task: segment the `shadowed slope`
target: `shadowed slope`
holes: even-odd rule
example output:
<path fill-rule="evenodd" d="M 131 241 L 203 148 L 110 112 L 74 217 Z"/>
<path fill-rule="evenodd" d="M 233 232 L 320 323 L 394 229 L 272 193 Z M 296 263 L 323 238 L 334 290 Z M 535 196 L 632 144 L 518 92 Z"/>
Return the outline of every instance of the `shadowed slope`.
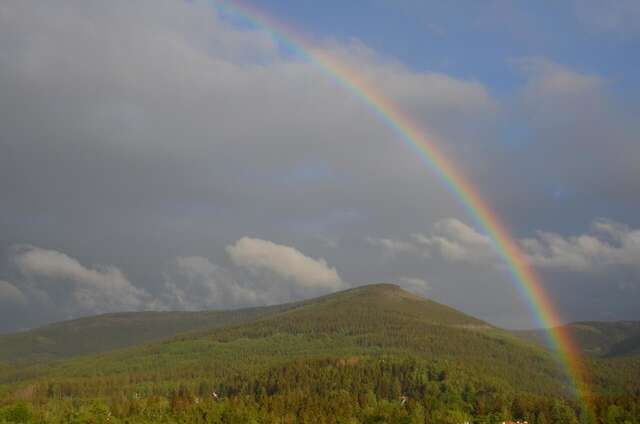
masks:
<path fill-rule="evenodd" d="M 172 337 L 180 333 L 213 328 L 250 321 L 263 316 L 285 310 L 293 305 L 279 305 L 275 306 L 243 309 L 229 311 L 169 312 L 132 312 L 107 314 L 56 323 L 28 331 L 0 336 L 0 361 L 21 361 L 48 360 L 108 351 Z"/>

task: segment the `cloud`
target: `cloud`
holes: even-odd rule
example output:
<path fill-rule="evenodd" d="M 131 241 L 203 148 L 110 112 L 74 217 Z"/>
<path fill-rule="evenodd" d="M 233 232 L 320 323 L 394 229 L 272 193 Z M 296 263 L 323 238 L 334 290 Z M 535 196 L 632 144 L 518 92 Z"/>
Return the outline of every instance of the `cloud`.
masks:
<path fill-rule="evenodd" d="M 580 21 L 588 27 L 596 31 L 600 32 L 617 34 L 625 36 L 632 36 L 640 34 L 640 4 L 635 0 L 612 0 L 608 1 L 592 0 L 573 0 L 574 7 L 576 14 Z"/>
<path fill-rule="evenodd" d="M 446 259 L 455 262 L 459 261 L 464 262 L 476 263 L 483 262 L 485 259 L 495 257 L 493 249 L 493 244 L 489 237 L 478 232 L 473 228 L 454 218 L 446 218 L 435 223 L 433 232 L 430 235 L 418 234 L 413 235 L 415 243 L 425 248 L 427 252 L 435 252 Z"/>
<path fill-rule="evenodd" d="M 571 129 L 571 126 L 590 118 L 595 118 L 605 110 L 606 99 L 605 94 L 606 81 L 598 76 L 580 72 L 565 66 L 540 57 L 529 57 L 514 61 L 527 78 L 526 84 L 520 91 L 521 102 L 520 107 L 532 122 L 532 125 L 548 130 Z"/>
<path fill-rule="evenodd" d="M 640 271 L 640 229 L 633 229 L 626 225 L 610 220 L 600 219 L 592 223 L 590 231 L 584 234 L 572 236 L 566 236 L 546 231 L 538 231 L 534 237 L 529 237 L 518 240 L 522 250 L 531 264 L 540 269 L 550 271 L 577 272 L 600 272 L 611 266 L 626 266 Z M 413 234 L 410 241 L 399 241 L 388 239 L 367 239 L 369 243 L 397 255 L 404 254 L 418 255 L 427 258 L 439 258 L 452 263 L 462 263 L 495 267 L 499 267 L 502 261 L 496 253 L 490 238 L 455 218 L 447 218 L 437 222 L 430 234 Z"/>
<path fill-rule="evenodd" d="M 8 282 L 0 279 L 0 302 L 10 303 L 23 305 L 27 303 L 27 299 L 20 289 Z"/>
<path fill-rule="evenodd" d="M 286 239 L 303 251 L 325 245 L 355 239 L 361 225 L 378 226 L 419 197 L 442 212 L 456 207 L 436 179 L 426 178 L 423 165 L 365 104 L 324 71 L 284 50 L 267 31 L 237 25 L 204 0 L 187 2 L 167 0 L 63 2 L 54 6 L 28 0 L 3 3 L 0 9 L 0 149 L 0 192 L 4 194 L 0 231 L 6 240 L 28 240 L 39 246 L 61 246 L 83 254 L 83 259 L 66 265 L 58 280 L 36 273 L 15 282 L 28 298 L 35 296 L 74 314 L 104 305 L 103 309 L 160 307 L 193 308 L 240 306 L 308 297 L 346 286 L 337 270 L 322 259 L 307 257 L 294 249 L 274 249 L 273 263 L 237 265 L 205 258 L 226 250 L 228 242 L 249 233 L 262 240 Z M 457 140 L 444 147 L 453 154 L 495 118 L 497 105 L 486 87 L 479 81 L 407 67 L 358 41 L 317 39 L 315 48 L 344 60 L 351 69 L 438 136 Z M 367 269 L 344 255 L 321 250 L 326 260 L 357 269 Z M 115 252 L 124 260 L 118 267 L 92 266 Z M 195 265 L 193 251 L 218 270 Z M 91 286 L 113 287 L 94 291 L 106 299 L 94 302 Z"/>
<path fill-rule="evenodd" d="M 397 284 L 406 289 L 410 291 L 414 292 L 418 294 L 424 294 L 431 289 L 431 285 L 426 281 L 420 278 L 412 277 L 401 277 L 396 280 Z"/>
<path fill-rule="evenodd" d="M 233 276 L 231 272 L 203 257 L 194 256 L 192 257 L 179 257 L 174 260 L 165 274 L 165 289 L 162 295 L 162 303 L 172 309 L 189 310 L 198 310 L 214 308 L 227 309 L 231 307 L 252 306 L 264 304 L 269 300 L 259 296 L 259 292 L 249 286 L 245 287 Z"/>
<path fill-rule="evenodd" d="M 31 325 L 101 313 L 146 310 L 192 310 L 225 309 L 276 304 L 300 300 L 347 288 L 335 268 L 329 266 L 325 260 L 310 258 L 295 248 L 262 240 L 245 237 L 226 247 L 230 265 L 221 266 L 202 256 L 177 257 L 166 264 L 162 273 L 162 284 L 152 293 L 132 283 L 120 268 L 110 265 L 85 266 L 79 260 L 59 251 L 30 245 L 16 245 L 10 249 L 8 259 L 14 270 L 15 282 L 0 280 L 0 302 L 5 310 L 17 311 L 28 304 L 33 310 L 30 316 Z M 25 322 L 0 325 L 0 331 L 24 328 Z"/>
<path fill-rule="evenodd" d="M 575 236 L 564 236 L 550 232 L 539 232 L 535 238 L 529 238 L 522 240 L 522 244 L 531 262 L 537 267 L 549 270 L 583 272 L 597 272 L 611 266 L 625 266 L 640 270 L 640 229 L 633 229 L 625 225 L 608 220 L 597 220 L 592 225 L 590 232 Z"/>
<path fill-rule="evenodd" d="M 76 313 L 96 313 L 126 310 L 137 310 L 146 308 L 151 297 L 145 291 L 133 286 L 121 270 L 113 266 L 100 266 L 96 268 L 89 268 L 82 265 L 78 260 L 58 251 L 39 248 L 34 246 L 22 245 L 14 248 L 10 259 L 17 267 L 23 276 L 38 289 L 47 293 L 58 292 L 58 300 L 70 297 L 64 302 Z"/>
<path fill-rule="evenodd" d="M 245 237 L 225 249 L 234 265 L 247 269 L 253 273 L 270 272 L 275 276 L 293 282 L 301 287 L 319 289 L 337 290 L 346 287 L 335 268 L 329 267 L 324 259 L 314 259 L 306 256 L 296 249 L 291 247 L 277 244 L 269 241 Z"/>
<path fill-rule="evenodd" d="M 580 95 L 601 88 L 605 81 L 600 77 L 578 72 L 570 68 L 541 57 L 529 57 L 514 61 L 529 78 L 525 87 L 528 94 L 545 97 L 549 96 L 560 97 Z"/>
<path fill-rule="evenodd" d="M 628 106 L 613 96 L 611 86 L 614 82 L 597 75 L 575 69 L 538 57 L 521 59 L 517 62 L 527 78 L 525 85 L 519 90 L 511 119 L 521 125 L 520 134 L 525 136 L 521 156 L 511 157 L 512 163 L 518 167 L 512 170 L 514 175 L 533 174 L 538 180 L 529 183 L 569 187 L 571 192 L 586 198 L 605 198 L 611 201 L 621 201 L 632 206 L 636 199 L 631 194 L 640 188 L 640 172 L 633 159 L 640 153 L 640 145 L 637 141 L 638 126 Z M 519 203 L 527 203 L 526 199 L 519 199 Z M 546 171 L 540 176 L 541 168 Z M 532 198 L 531 202 L 541 203 Z M 503 183 L 500 189 L 506 189 Z"/>
<path fill-rule="evenodd" d="M 383 248 L 385 252 L 386 252 L 394 256 L 402 254 L 410 253 L 415 254 L 421 254 L 428 253 L 421 249 L 413 243 L 408 241 L 403 241 L 384 238 L 367 237 L 365 240 L 369 245 Z"/>
<path fill-rule="evenodd" d="M 341 289 L 347 288 L 335 268 L 329 266 L 324 259 L 314 259 L 304 255 L 297 249 L 263 240 L 244 237 L 226 248 L 233 266 L 227 267 L 220 266 L 201 256 L 178 257 L 170 262 L 163 273 L 164 283 L 154 296 L 133 284 L 120 269 L 114 266 L 85 266 L 76 259 L 62 252 L 29 245 L 13 246 L 9 259 L 19 273 L 18 285 L 0 280 L 0 299 L 16 304 L 32 303 L 56 310 L 63 310 L 70 316 L 122 311 L 179 309 L 180 310 L 223 309 L 280 303 L 297 300 Z"/>
<path fill-rule="evenodd" d="M 478 130 L 477 124 L 482 121 L 492 122 L 499 112 L 500 107 L 484 85 L 480 81 L 459 79 L 443 73 L 429 71 L 423 72 L 416 72 L 392 57 L 386 56 L 377 52 L 358 40 L 350 40 L 346 42 L 325 42 L 318 50 L 320 54 L 326 54 L 358 74 L 360 78 L 369 86 L 389 97 L 400 106 L 402 111 L 409 114 L 415 122 L 421 122 L 423 130 L 446 136 L 460 136 L 465 133 L 465 119 L 474 123 L 469 127 Z M 457 126 L 453 124 L 452 118 L 456 120 Z"/>
<path fill-rule="evenodd" d="M 458 262 L 474 264 L 482 264 L 494 262 L 496 257 L 491 239 L 455 218 L 447 218 L 438 221 L 434 224 L 432 232 L 428 234 L 417 233 L 412 235 L 410 240 L 404 241 L 371 238 L 367 239 L 370 244 L 381 247 L 387 251 L 396 255 L 406 253 L 428 257 L 439 257 L 451 262 Z"/>
<path fill-rule="evenodd" d="M 249 233 L 262 240 L 285 240 L 300 251 L 323 257 L 350 279 L 370 282 L 405 275 L 421 275 L 426 262 L 443 270 L 433 281 L 434 287 L 449 280 L 478 282 L 478 270 L 446 265 L 482 263 L 481 245 L 435 228 L 405 240 L 381 239 L 387 253 L 396 250 L 394 268 L 361 250 L 363 234 L 408 234 L 441 218 L 460 214 L 459 205 L 410 149 L 358 98 L 321 70 L 286 50 L 266 31 L 235 23 L 205 0 L 65 1 L 54 4 L 26 0 L 0 2 L 0 185 L 3 209 L 0 229 L 6 250 L 12 240 L 28 240 L 37 246 L 64 246 L 70 252 L 82 252 L 81 266 L 117 281 L 125 280 L 171 307 L 204 307 L 251 302 L 251 292 L 274 301 L 311 293 L 312 289 L 262 266 L 259 271 L 222 261 L 227 244 Z M 640 190 L 637 109 L 613 98 L 616 80 L 593 74 L 593 69 L 605 69 L 573 56 L 569 59 L 586 67 L 580 70 L 539 57 L 520 60 L 516 68 L 524 73 L 524 85 L 503 66 L 503 48 L 488 63 L 483 55 L 446 56 L 451 75 L 428 68 L 442 61 L 437 55 L 408 65 L 357 40 L 315 39 L 315 49 L 343 60 L 352 72 L 396 104 L 420 128 L 426 128 L 446 157 L 476 183 L 490 205 L 516 228 L 562 228 L 563 223 L 588 222 L 604 203 L 621 212 L 616 219 L 632 222 Z M 35 296 L 63 306 L 76 302 L 72 290 L 80 284 L 69 279 L 59 282 L 40 276 L 11 275 L 0 261 L 0 274 L 30 299 Z M 478 35 L 477 14 L 461 27 L 457 6 L 436 13 L 445 20 L 456 15 L 454 33 Z M 214 272 L 201 265 L 198 279 L 174 258 L 202 256 L 220 269 Z M 178 289 L 191 278 L 205 302 L 176 291 L 172 301 L 165 292 L 164 275 Z M 122 277 L 98 265 L 117 252 Z M 449 289 L 450 299 L 467 299 L 469 286 Z M 478 288 L 474 294 L 504 302 L 502 294 Z M 538 37 L 526 50 L 546 53 Z M 228 279 L 239 292 L 220 293 Z M 547 192 L 569 193 L 568 200 L 548 197 Z M 340 240 L 339 248 L 328 250 L 324 240 Z M 513 14 L 505 13 L 497 19 L 506 22 Z"/>
<path fill-rule="evenodd" d="M 203 257 L 180 257 L 173 261 L 165 275 L 165 289 L 162 296 L 162 303 L 172 308 L 185 309 L 223 309 L 282 303 L 311 297 L 342 289 L 347 287 L 340 277 L 335 268 L 329 266 L 324 259 L 312 259 L 293 247 L 276 244 L 269 241 L 245 237 L 225 247 L 232 266 L 222 267 Z"/>
<path fill-rule="evenodd" d="M 323 71 L 280 50 L 268 32 L 236 27 L 206 1 L 129 1 L 64 3 L 54 6 L 27 1 L 3 3 L 0 18 L 0 100 L 1 148 L 8 153 L 0 158 L 0 192 L 5 193 L 2 229 L 11 240 L 65 240 L 79 250 L 84 238 L 110 241 L 100 253 L 123 249 L 133 258 L 137 241 L 153 247 L 159 239 L 176 246 L 200 240 L 235 240 L 247 230 L 268 239 L 288 223 L 318 221 L 340 210 L 359 210 L 376 201 L 380 210 L 398 204 L 379 200 L 390 185 L 403 184 L 395 195 L 407 200 L 436 193 L 442 205 L 453 204 L 432 179 L 425 182 L 422 164 L 360 100 Z M 454 134 L 461 143 L 477 135 L 477 128 L 494 119 L 496 104 L 483 83 L 434 72 L 412 70 L 358 42 L 317 40 L 317 49 L 344 59 L 353 70 L 439 135 Z M 283 185 L 281 176 L 289 172 L 303 177 L 314 163 L 325 164 L 330 178 L 300 178 Z M 325 226 L 337 233 L 344 224 L 331 222 Z M 380 166 L 393 156 L 395 166 Z M 455 142 L 446 149 L 459 150 Z M 308 196 L 310 186 L 316 195 Z"/>

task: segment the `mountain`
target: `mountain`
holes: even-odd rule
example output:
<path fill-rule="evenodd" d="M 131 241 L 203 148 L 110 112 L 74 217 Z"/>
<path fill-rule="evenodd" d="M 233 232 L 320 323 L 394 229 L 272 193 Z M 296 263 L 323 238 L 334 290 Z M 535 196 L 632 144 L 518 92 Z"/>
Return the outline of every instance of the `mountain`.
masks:
<path fill-rule="evenodd" d="M 590 321 L 588 322 L 577 322 L 568 324 L 563 327 L 564 330 L 569 332 L 572 338 L 585 355 L 596 357 L 617 357 L 640 354 L 640 321 L 596 322 Z M 515 331 L 514 334 L 519 336 L 534 341 L 542 345 L 546 345 L 546 332 L 542 330 Z"/>
<path fill-rule="evenodd" d="M 133 312 L 104 314 L 56 323 L 27 331 L 0 336 L 0 361 L 18 361 L 49 360 L 108 351 L 153 341 L 169 338 L 181 333 L 198 330 L 215 328 L 250 321 L 259 317 L 288 309 L 292 304 L 225 311 L 171 312 Z"/>
<path fill-rule="evenodd" d="M 164 373 L 169 363 L 173 373 L 196 375 L 204 368 L 213 374 L 228 375 L 230 370 L 258 370 L 268 366 L 302 358 L 330 356 L 355 356 L 380 357 L 385 355 L 412 356 L 441 361 L 452 361 L 458 372 L 467 371 L 510 386 L 530 389 L 539 392 L 551 390 L 558 393 L 569 390 L 550 354 L 538 346 L 454 309 L 408 292 L 393 284 L 377 284 L 360 287 L 289 305 L 239 312 L 233 320 L 228 315 L 223 325 L 220 313 L 213 313 L 214 319 L 206 315 L 184 315 L 180 325 L 192 330 L 161 341 L 148 343 L 109 353 L 103 351 L 118 344 L 131 343 L 139 332 L 145 334 L 147 339 L 169 335 L 170 331 L 161 328 L 171 321 L 172 315 L 147 313 L 103 316 L 64 323 L 37 330 L 55 336 L 56 346 L 67 344 L 65 348 L 45 349 L 60 355 L 92 349 L 103 352 L 96 356 L 85 356 L 44 366 L 28 367 L 27 375 L 51 374 L 87 378 L 99 371 L 100 375 L 129 373 L 132 368 L 141 373 Z M 126 326 L 126 335 L 113 337 Z M 78 335 L 89 336 L 90 342 L 80 339 Z M 127 325 L 127 320 L 136 323 L 137 328 Z M 179 326 L 174 323 L 171 332 L 178 331 Z M 25 372 L 25 368 L 18 368 L 18 374 Z M 159 322 L 149 324 L 155 316 Z M 65 334 L 67 328 L 75 329 Z M 54 334 L 50 327 L 58 329 Z M 140 336 L 140 344 L 146 339 Z"/>
<path fill-rule="evenodd" d="M 344 311 L 345 307 L 358 309 L 361 315 L 372 309 L 405 315 L 417 314 L 424 323 L 446 323 L 473 326 L 489 326 L 487 324 L 440 304 L 426 300 L 388 284 L 362 287 L 312 300 L 280 305 L 224 311 L 170 312 L 134 312 L 106 314 L 61 322 L 23 332 L 0 336 L 0 361 L 15 361 L 48 360 L 103 352 L 169 338 L 181 333 L 211 329 L 248 322 L 277 313 L 296 308 L 296 314 L 304 313 L 309 314 L 302 320 L 314 320 L 313 313 L 322 313 L 323 308 L 336 308 L 333 312 Z M 349 309 L 348 315 L 355 312 Z M 336 315 L 333 320 L 341 319 Z"/>
<path fill-rule="evenodd" d="M 416 295 L 391 284 L 374 284 L 287 305 L 234 312 L 236 316 L 218 312 L 181 315 L 177 313 L 107 315 L 57 324 L 78 330 L 74 333 L 51 332 L 52 325 L 36 331 L 46 331 L 58 344 L 69 343 L 66 353 L 101 348 L 102 352 L 54 361 L 34 361 L 0 365 L 0 421 L 28 415 L 36 422 L 153 422 L 321 422 L 320 417 L 335 417 L 325 422 L 499 422 L 517 418 L 538 422 L 578 423 L 577 418 L 585 413 L 580 404 L 574 401 L 574 387 L 551 353 L 538 344 L 444 305 Z M 640 405 L 640 399 L 627 394 L 640 394 L 640 384 L 635 377 L 640 370 L 640 359 L 633 358 L 591 359 L 587 364 L 593 377 L 593 392 L 603 415 L 612 404 L 617 417 L 630 418 Z M 117 344 L 112 339 L 124 328 L 128 335 L 117 343 L 134 343 L 137 332 L 162 339 L 106 352 Z M 92 335 L 91 346 L 76 338 L 75 334 Z M 181 325 L 189 331 L 175 334 Z M 138 326 L 127 328 L 127 320 Z"/>

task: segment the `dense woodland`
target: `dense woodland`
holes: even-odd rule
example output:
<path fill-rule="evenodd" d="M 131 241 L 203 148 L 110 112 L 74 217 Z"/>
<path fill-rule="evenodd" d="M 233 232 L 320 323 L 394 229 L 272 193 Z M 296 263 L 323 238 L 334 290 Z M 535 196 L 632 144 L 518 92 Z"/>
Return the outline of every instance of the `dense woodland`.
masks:
<path fill-rule="evenodd" d="M 247 322 L 182 334 L 164 341 L 113 351 L 47 362 L 23 361 L 0 364 L 0 422 L 102 423 L 309 422 L 346 423 L 495 423 L 507 420 L 526 420 L 531 423 L 640 423 L 640 356 L 585 359 L 591 376 L 593 397 L 588 400 L 589 408 L 577 400 L 570 384 L 551 353 L 538 346 L 452 309 L 417 297 L 392 286 L 376 286 L 329 296 Z"/>

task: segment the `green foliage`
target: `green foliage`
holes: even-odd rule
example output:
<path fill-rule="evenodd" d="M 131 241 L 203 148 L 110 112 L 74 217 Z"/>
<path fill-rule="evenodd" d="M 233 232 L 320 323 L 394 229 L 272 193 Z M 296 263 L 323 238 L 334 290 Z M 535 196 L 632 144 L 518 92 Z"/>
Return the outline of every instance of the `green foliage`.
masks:
<path fill-rule="evenodd" d="M 62 381 L 54 388 L 41 386 L 33 392 L 31 401 L 34 406 L 33 414 L 24 416 L 26 422 L 44 420 L 53 423 L 112 423 L 181 422 L 185 423 L 224 422 L 343 422 L 420 423 L 424 422 L 457 423 L 468 421 L 496 423 L 516 416 L 513 405 L 520 405 L 517 414 L 522 417 L 550 416 L 551 422 L 574 422 L 577 407 L 568 401 L 517 392 L 497 382 L 462 380 L 444 364 L 407 357 L 391 357 L 371 358 L 351 356 L 298 360 L 267 368 L 261 371 L 227 375 L 209 380 L 149 384 L 142 388 L 126 387 L 114 388 L 109 395 L 97 395 L 96 389 L 105 381 L 86 381 L 78 385 Z M 23 403 L 8 408 L 13 412 Z"/>
<path fill-rule="evenodd" d="M 29 422 L 32 418 L 32 412 L 30 406 L 23 402 L 17 402 L 17 403 L 10 405 L 0 409 L 0 422 L 15 423 L 25 423 Z"/>
<path fill-rule="evenodd" d="M 356 289 L 289 306 L 248 321 L 184 334 L 167 340 L 108 353 L 78 357 L 56 362 L 16 365 L 0 369 L 0 422 L 155 423 L 255 422 L 408 423 L 495 423 L 517 418 L 533 423 L 586 423 L 588 415 L 573 399 L 572 389 L 550 352 L 450 308 L 412 295 L 388 284 Z M 640 357 L 593 359 L 587 363 L 593 377 L 593 402 L 598 423 L 639 423 L 640 384 L 635 377 L 640 369 Z"/>

